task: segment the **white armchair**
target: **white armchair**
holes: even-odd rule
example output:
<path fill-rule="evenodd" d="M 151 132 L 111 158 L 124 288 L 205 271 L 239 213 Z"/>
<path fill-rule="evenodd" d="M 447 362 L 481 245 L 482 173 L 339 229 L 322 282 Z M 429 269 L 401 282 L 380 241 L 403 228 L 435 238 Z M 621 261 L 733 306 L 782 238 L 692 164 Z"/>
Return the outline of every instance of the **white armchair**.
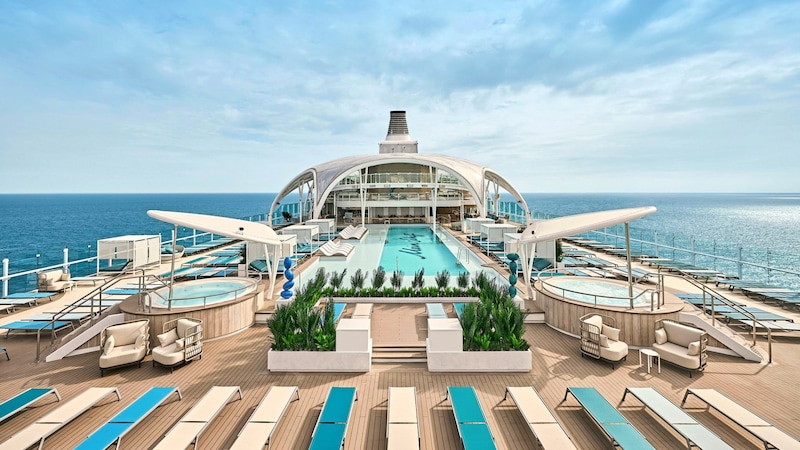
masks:
<path fill-rule="evenodd" d="M 580 319 L 581 337 L 581 356 L 586 355 L 596 359 L 602 359 L 611 363 L 613 368 L 615 363 L 626 359 L 628 352 L 628 345 L 620 339 L 621 331 L 617 326 L 613 317 L 592 313 L 582 316 Z"/>
<path fill-rule="evenodd" d="M 153 367 L 157 364 L 170 368 L 171 373 L 177 365 L 181 365 L 202 357 L 202 320 L 190 318 L 180 318 L 165 323 L 163 327 L 163 333 L 157 336 L 160 345 L 152 350 Z"/>
<path fill-rule="evenodd" d="M 138 364 L 141 368 L 141 362 L 147 354 L 149 349 L 149 319 L 124 322 L 107 327 L 101 333 L 101 345 L 102 353 L 99 359 L 99 365 L 102 377 L 105 370 L 133 364 Z"/>

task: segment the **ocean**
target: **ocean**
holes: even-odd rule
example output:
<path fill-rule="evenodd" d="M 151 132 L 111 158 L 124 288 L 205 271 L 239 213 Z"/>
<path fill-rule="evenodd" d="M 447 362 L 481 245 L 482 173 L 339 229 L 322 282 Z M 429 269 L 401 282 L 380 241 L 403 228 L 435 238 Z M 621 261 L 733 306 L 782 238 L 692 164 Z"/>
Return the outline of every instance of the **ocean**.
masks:
<path fill-rule="evenodd" d="M 654 205 L 659 211 L 631 224 L 632 239 L 651 240 L 657 236 L 658 241 L 669 247 L 693 248 L 706 254 L 736 258 L 740 246 L 743 259 L 772 269 L 745 269 L 744 278 L 769 281 L 800 289 L 800 276 L 782 274 L 774 269 L 779 268 L 800 272 L 800 235 L 797 231 L 800 220 L 800 194 L 523 194 L 531 210 L 537 213 L 558 216 L 609 209 Z M 9 258 L 11 274 L 57 264 L 63 260 L 63 249 L 68 247 L 71 261 L 91 256 L 98 239 L 133 234 L 160 234 L 168 238 L 173 226 L 147 217 L 146 211 L 152 209 L 192 212 L 240 218 L 267 213 L 276 194 L 243 193 L 239 194 L 26 194 L 0 195 L 0 259 Z M 708 256 L 697 259 L 695 264 L 735 274 L 735 264 Z M 686 259 L 688 255 L 670 253 L 662 248 L 660 254 Z M 94 267 L 87 263 L 86 272 Z"/>

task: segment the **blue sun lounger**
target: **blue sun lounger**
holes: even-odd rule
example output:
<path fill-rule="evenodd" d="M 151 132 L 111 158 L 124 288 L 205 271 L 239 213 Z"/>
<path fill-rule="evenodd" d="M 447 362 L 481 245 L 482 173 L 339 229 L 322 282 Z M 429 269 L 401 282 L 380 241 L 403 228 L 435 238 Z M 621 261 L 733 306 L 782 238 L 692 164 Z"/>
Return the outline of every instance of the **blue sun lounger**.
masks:
<path fill-rule="evenodd" d="M 472 386 L 450 386 L 447 390 L 446 399 L 449 398 L 451 402 L 459 435 L 465 450 L 485 450 L 496 449 L 495 442 L 482 409 Z"/>
<path fill-rule="evenodd" d="M 357 401 L 357 392 L 355 387 L 339 387 L 333 386 L 330 389 L 322 410 L 312 434 L 312 439 L 309 450 L 327 449 L 336 450 L 344 447 L 348 424 L 354 401 Z"/>
<path fill-rule="evenodd" d="M 116 443 L 116 448 L 119 448 L 121 438 L 169 397 L 174 393 L 181 399 L 181 393 L 177 387 L 153 387 L 146 392 L 86 438 L 82 443 L 77 446 L 75 450 L 102 450 Z"/>
<path fill-rule="evenodd" d="M 57 330 L 68 327 L 72 327 L 72 323 L 68 321 L 57 321 L 53 322 L 35 321 L 17 321 L 0 326 L 0 328 L 7 330 L 6 335 L 6 339 L 12 331 L 31 332 L 38 332 L 45 329 L 52 331 L 54 337 Z"/>
<path fill-rule="evenodd" d="M 38 299 L 51 297 L 55 295 L 54 293 L 41 293 L 25 292 L 20 293 L 13 293 L 6 296 L 3 298 L 23 298 L 27 299 L 32 298 L 36 298 Z"/>
<path fill-rule="evenodd" d="M 568 387 L 562 402 L 566 401 L 568 394 L 572 394 L 592 419 L 612 441 L 612 445 L 625 449 L 655 449 L 638 430 L 631 425 L 594 387 Z"/>
<path fill-rule="evenodd" d="M 653 388 L 637 388 L 627 387 L 620 402 L 624 402 L 628 393 L 640 400 L 642 404 L 663 420 L 686 440 L 687 450 L 693 447 L 713 449 L 733 449 L 720 438 L 676 405 L 670 401 Z"/>
<path fill-rule="evenodd" d="M 51 394 L 55 395 L 58 401 L 62 400 L 56 389 L 52 388 L 30 388 L 1 403 L 0 404 L 0 422 L 18 413 L 40 399 L 47 395 Z"/>
<path fill-rule="evenodd" d="M 426 307 L 427 313 L 429 319 L 440 319 L 448 318 L 441 303 L 426 303 Z"/>

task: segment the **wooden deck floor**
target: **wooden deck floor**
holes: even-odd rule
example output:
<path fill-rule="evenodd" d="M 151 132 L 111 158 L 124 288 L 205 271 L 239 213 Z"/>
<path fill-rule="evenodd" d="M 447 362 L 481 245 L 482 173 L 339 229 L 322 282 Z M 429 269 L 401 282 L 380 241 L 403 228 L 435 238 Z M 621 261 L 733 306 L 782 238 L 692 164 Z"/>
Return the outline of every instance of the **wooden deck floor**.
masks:
<path fill-rule="evenodd" d="M 229 404 L 200 438 L 201 448 L 225 448 L 231 445 L 243 424 L 271 385 L 298 385 L 301 399 L 291 404 L 273 436 L 273 449 L 306 449 L 329 386 L 357 386 L 358 395 L 346 440 L 347 449 L 385 449 L 386 405 L 388 386 L 417 386 L 422 447 L 426 449 L 461 449 L 450 403 L 444 399 L 448 385 L 474 385 L 499 448 L 533 449 L 533 436 L 511 400 L 503 401 L 505 386 L 534 386 L 581 449 L 610 449 L 610 443 L 571 397 L 562 403 L 567 386 L 595 386 L 612 404 L 617 405 L 626 386 L 653 387 L 678 404 L 687 388 L 716 388 L 795 437 L 800 437 L 800 394 L 796 388 L 800 365 L 796 338 L 779 338 L 775 345 L 776 361 L 770 365 L 744 362 L 740 359 L 712 353 L 706 372 L 690 379 L 686 372 L 665 364 L 660 375 L 655 369 L 649 374 L 638 365 L 638 353 L 632 349 L 626 362 L 615 369 L 605 363 L 580 357 L 577 340 L 539 324 L 527 325 L 526 336 L 533 350 L 533 371 L 521 374 L 444 374 L 427 372 L 424 364 L 380 364 L 367 374 L 272 374 L 265 369 L 270 334 L 266 326 L 256 325 L 235 336 L 206 343 L 202 359 L 172 372 L 151 365 L 149 356 L 141 368 L 131 367 L 110 371 L 101 379 L 95 352 L 45 364 L 32 364 L 35 337 L 14 335 L 0 344 L 10 349 L 12 361 L 0 360 L 0 399 L 9 398 L 27 387 L 55 386 L 66 400 L 90 386 L 118 386 L 123 397 L 121 403 L 109 400 L 87 412 L 46 441 L 44 449 L 71 448 L 151 386 L 178 386 L 185 398 L 162 405 L 123 439 L 123 448 L 151 448 L 192 405 L 213 385 L 239 385 L 245 397 Z M 376 343 L 418 343 L 426 334 L 421 305 L 382 305 L 375 308 L 372 320 Z M 658 449 L 686 448 L 683 440 L 630 398 L 619 407 L 623 413 Z M 748 449 L 762 448 L 758 442 L 718 414 L 706 410 L 695 400 L 689 400 L 689 412 L 735 448 Z M 58 405 L 49 400 L 0 424 L 0 442 Z"/>

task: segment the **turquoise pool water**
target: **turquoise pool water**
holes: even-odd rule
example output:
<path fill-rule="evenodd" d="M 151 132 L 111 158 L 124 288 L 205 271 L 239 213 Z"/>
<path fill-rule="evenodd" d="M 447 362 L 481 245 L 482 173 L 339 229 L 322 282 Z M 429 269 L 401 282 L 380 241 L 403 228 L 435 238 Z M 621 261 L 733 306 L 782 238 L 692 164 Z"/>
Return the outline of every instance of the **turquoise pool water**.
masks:
<path fill-rule="evenodd" d="M 423 267 L 426 276 L 433 276 L 445 269 L 453 276 L 469 272 L 462 265 L 458 264 L 456 257 L 439 239 L 429 227 L 403 227 L 390 227 L 386 236 L 379 264 L 388 272 L 392 272 L 398 267 L 405 275 L 410 276 Z"/>
<path fill-rule="evenodd" d="M 234 299 L 254 290 L 256 285 L 252 280 L 241 279 L 233 279 L 224 281 L 210 280 L 195 280 L 186 282 L 176 283 L 173 289 L 173 297 L 172 306 L 176 308 L 207 305 L 218 303 Z M 168 308 L 169 287 L 165 287 L 149 294 L 151 305 L 157 308 Z"/>
<path fill-rule="evenodd" d="M 568 277 L 553 277 L 545 282 L 548 290 L 569 299 L 594 304 L 595 302 L 599 305 L 623 307 L 629 306 L 628 291 L 629 287 L 600 280 L 591 279 L 587 280 Z M 649 299 L 641 296 L 634 300 L 634 305 L 639 306 L 649 304 Z M 635 298 L 642 292 L 634 289 L 633 294 Z"/>

